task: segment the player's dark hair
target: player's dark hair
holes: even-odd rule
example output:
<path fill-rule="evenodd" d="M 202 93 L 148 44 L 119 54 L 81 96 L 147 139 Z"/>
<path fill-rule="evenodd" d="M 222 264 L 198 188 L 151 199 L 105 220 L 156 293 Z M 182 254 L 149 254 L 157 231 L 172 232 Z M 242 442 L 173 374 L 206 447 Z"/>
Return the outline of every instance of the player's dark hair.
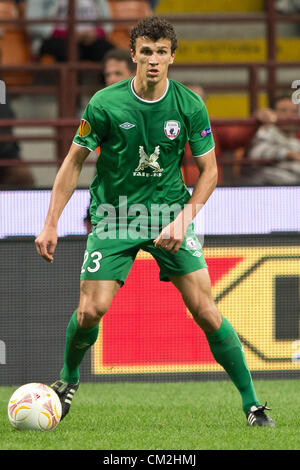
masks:
<path fill-rule="evenodd" d="M 136 68 L 136 64 L 134 63 L 133 62 L 129 51 L 125 49 L 117 48 L 113 48 L 108 51 L 105 55 L 103 59 L 103 66 L 105 66 L 106 62 L 111 59 L 118 60 L 116 61 L 122 62 L 126 62 L 126 64 L 128 68 L 131 72 L 135 72 Z"/>
<path fill-rule="evenodd" d="M 155 42 L 161 39 L 169 39 L 171 42 L 171 52 L 174 53 L 177 48 L 177 40 L 175 31 L 173 25 L 166 20 L 162 17 L 155 16 L 151 16 L 145 18 L 140 21 L 131 29 L 130 36 L 130 47 L 135 54 L 136 48 L 136 39 L 139 37 L 146 37 Z"/>

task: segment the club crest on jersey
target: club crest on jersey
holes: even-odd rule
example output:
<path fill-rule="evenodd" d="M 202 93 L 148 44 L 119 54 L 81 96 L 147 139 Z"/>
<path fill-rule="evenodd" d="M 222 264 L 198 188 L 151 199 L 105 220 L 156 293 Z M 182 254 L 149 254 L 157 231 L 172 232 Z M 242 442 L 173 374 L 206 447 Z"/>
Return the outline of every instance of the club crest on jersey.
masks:
<path fill-rule="evenodd" d="M 140 159 L 137 167 L 132 174 L 135 176 L 143 176 L 147 177 L 152 176 L 161 176 L 163 171 L 159 164 L 157 160 L 158 160 L 160 152 L 160 146 L 156 146 L 154 151 L 149 157 L 146 153 L 143 146 L 139 146 L 139 155 Z M 149 167 L 154 171 L 151 173 L 145 172 L 144 170 Z"/>
<path fill-rule="evenodd" d="M 166 121 L 164 124 L 164 130 L 165 134 L 170 140 L 174 140 L 179 134 L 180 132 L 180 123 L 177 121 Z"/>
<path fill-rule="evenodd" d="M 81 119 L 78 135 L 80 136 L 78 137 L 86 137 L 90 134 L 91 130 L 91 128 L 90 124 L 87 120 L 83 119 Z"/>
<path fill-rule="evenodd" d="M 188 237 L 186 240 L 186 243 L 187 247 L 191 249 L 191 250 L 195 250 L 197 246 L 196 242 L 192 237 Z"/>

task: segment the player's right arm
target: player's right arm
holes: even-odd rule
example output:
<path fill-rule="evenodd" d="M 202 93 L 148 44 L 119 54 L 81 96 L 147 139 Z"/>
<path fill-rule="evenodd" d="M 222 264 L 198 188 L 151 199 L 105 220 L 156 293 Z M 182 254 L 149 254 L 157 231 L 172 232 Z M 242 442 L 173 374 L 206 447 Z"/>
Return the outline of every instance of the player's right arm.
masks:
<path fill-rule="evenodd" d="M 57 227 L 58 221 L 63 210 L 77 186 L 79 176 L 84 162 L 90 152 L 88 148 L 79 146 L 74 143 L 72 143 L 71 147 L 58 172 L 54 182 L 48 211 L 42 231 L 36 239 L 35 243 L 38 254 L 46 260 L 52 264 L 54 252 L 57 244 Z"/>

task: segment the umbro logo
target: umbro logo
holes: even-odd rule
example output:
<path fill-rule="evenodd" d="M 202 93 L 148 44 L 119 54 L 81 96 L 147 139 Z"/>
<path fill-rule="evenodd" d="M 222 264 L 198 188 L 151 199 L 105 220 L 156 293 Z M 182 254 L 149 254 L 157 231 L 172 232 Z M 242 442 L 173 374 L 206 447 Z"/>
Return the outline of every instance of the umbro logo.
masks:
<path fill-rule="evenodd" d="M 127 122 L 121 124 L 118 126 L 126 130 L 130 129 L 134 127 L 135 127 L 135 125 L 131 123 Z"/>

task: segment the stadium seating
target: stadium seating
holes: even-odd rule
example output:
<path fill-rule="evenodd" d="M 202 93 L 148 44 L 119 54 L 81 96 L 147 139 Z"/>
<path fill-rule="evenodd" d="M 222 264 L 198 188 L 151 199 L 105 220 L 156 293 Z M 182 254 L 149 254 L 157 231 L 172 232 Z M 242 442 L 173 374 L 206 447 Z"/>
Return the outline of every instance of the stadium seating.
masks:
<path fill-rule="evenodd" d="M 30 49 L 29 39 L 25 30 L 17 25 L 0 25 L 1 34 L 0 39 L 1 64 L 6 65 L 21 65 L 30 63 L 32 59 Z M 8 72 L 2 73 L 2 77 L 6 84 L 7 85 L 27 85 L 32 83 L 32 75 L 28 72 Z M 19 11 L 14 1 L 11 0 L 0 1 L 0 20 L 11 20 L 19 18 Z"/>
<path fill-rule="evenodd" d="M 188 25 L 182 24 L 177 25 L 178 35 L 180 40 L 178 49 L 176 53 L 176 64 L 183 64 L 241 62 L 258 62 L 263 64 L 267 58 L 267 44 L 265 32 L 265 27 L 261 24 L 251 24 L 243 23 L 243 27 L 238 23 L 223 24 L 219 22 L 217 29 L 215 24 L 208 23 L 192 24 L 189 21 Z M 262 13 L 266 3 L 262 0 L 249 0 L 241 2 L 237 0 L 213 0 L 209 2 L 200 2 L 196 0 L 187 0 L 183 2 L 179 0 L 161 0 L 156 10 L 157 13 L 170 16 L 187 15 L 199 14 L 197 15 L 216 14 L 220 15 L 229 14 L 248 15 Z M 248 118 L 250 113 L 248 92 L 229 92 L 208 92 L 207 105 L 210 115 L 216 118 Z M 284 25 L 285 34 L 281 33 L 283 28 L 277 29 L 276 48 L 276 59 L 281 62 L 291 62 L 300 60 L 300 39 L 295 32 L 295 28 L 291 25 Z M 242 83 L 244 79 L 241 72 L 237 70 L 230 75 L 230 71 L 227 72 L 229 79 L 233 83 Z M 266 94 L 262 91 L 259 95 L 259 106 L 267 106 Z M 212 70 L 211 75 L 213 83 L 220 83 L 214 76 L 216 70 Z M 184 80 L 179 75 L 179 80 Z"/>
<path fill-rule="evenodd" d="M 281 35 L 282 31 L 295 31 L 297 25 L 285 23 L 278 28 L 279 22 L 274 22 L 275 36 L 276 60 L 294 63 L 293 68 L 289 64 L 284 71 L 281 64 L 275 71 L 277 75 L 273 81 L 268 79 L 268 70 L 265 65 L 268 58 L 269 44 L 274 45 L 266 33 L 266 7 L 272 3 L 261 0 L 211 0 L 207 3 L 196 0 L 160 0 L 154 13 L 173 19 L 179 42 L 174 66 L 170 70 L 170 76 L 182 82 L 203 85 L 206 95 L 206 103 L 211 120 L 220 119 L 232 119 L 237 120 L 250 117 L 257 106 L 266 107 L 273 91 L 290 91 L 291 84 L 297 75 L 297 67 L 300 61 L 300 43 L 296 34 L 285 34 Z M 49 65 L 49 57 L 44 57 L 42 62 L 45 70 L 51 69 L 57 75 L 58 92 L 51 81 L 48 86 L 27 87 L 25 93 L 27 100 L 14 100 L 19 107 L 26 106 L 30 109 L 19 114 L 37 118 L 48 117 L 48 103 L 58 108 L 57 121 L 67 116 L 75 116 L 74 103 L 74 94 L 93 91 L 83 84 L 67 89 L 72 100 L 65 99 L 60 87 L 65 87 L 65 76 L 56 64 Z M 112 18 L 125 20 L 121 23 L 113 23 L 114 27 L 109 39 L 118 47 L 127 48 L 129 44 L 129 31 L 133 24 L 128 19 L 137 19 L 152 14 L 148 0 L 107 0 L 111 10 Z M 3 35 L 0 39 L 0 47 L 2 54 L 2 65 L 25 64 L 31 61 L 27 38 L 23 28 L 0 25 Z M 231 184 L 226 175 L 232 174 L 233 180 L 239 176 L 243 163 L 243 149 L 229 149 L 228 158 L 235 163 L 231 169 L 230 164 L 223 165 L 219 155 L 218 162 L 226 171 L 219 171 L 220 183 Z M 15 78 L 11 72 L 6 71 L 1 78 L 5 79 L 9 93 L 15 85 L 30 85 L 31 73 L 20 71 Z M 0 18 L 17 18 L 18 12 L 13 0 L 2 0 L 0 4 Z M 239 23 L 225 18 L 223 23 L 219 18 L 226 14 L 232 17 L 236 14 L 245 18 L 260 15 L 263 21 Z M 193 184 L 195 174 L 193 165 L 184 171 L 187 184 Z M 36 106 L 37 99 L 29 97 L 38 93 L 46 95 L 47 106 Z M 56 146 L 60 149 L 68 147 L 67 134 L 63 127 L 58 137 L 65 144 Z M 256 75 L 256 80 L 251 82 L 251 66 Z M 31 145 L 28 144 L 28 160 L 32 159 Z M 20 87 L 15 87 L 13 94 L 20 94 Z M 82 185 L 89 185 L 88 178 L 82 180 Z M 210 16 L 210 21 L 202 21 L 206 14 Z M 35 107 L 28 106 L 34 99 Z M 34 117 L 31 109 L 38 110 Z M 255 69 L 256 64 L 262 65 Z M 178 15 L 181 19 L 176 22 Z M 53 141 L 58 138 L 55 134 Z M 241 62 L 241 67 L 236 65 Z M 228 65 L 234 63 L 232 67 Z"/>
<path fill-rule="evenodd" d="M 109 6 L 111 11 L 111 15 L 113 19 L 124 19 L 142 18 L 151 15 L 151 9 L 147 0 L 109 0 Z M 113 30 L 108 36 L 108 38 L 116 47 L 125 48 L 125 49 L 129 47 L 129 33 L 130 29 L 133 25 L 133 23 L 115 23 Z"/>

